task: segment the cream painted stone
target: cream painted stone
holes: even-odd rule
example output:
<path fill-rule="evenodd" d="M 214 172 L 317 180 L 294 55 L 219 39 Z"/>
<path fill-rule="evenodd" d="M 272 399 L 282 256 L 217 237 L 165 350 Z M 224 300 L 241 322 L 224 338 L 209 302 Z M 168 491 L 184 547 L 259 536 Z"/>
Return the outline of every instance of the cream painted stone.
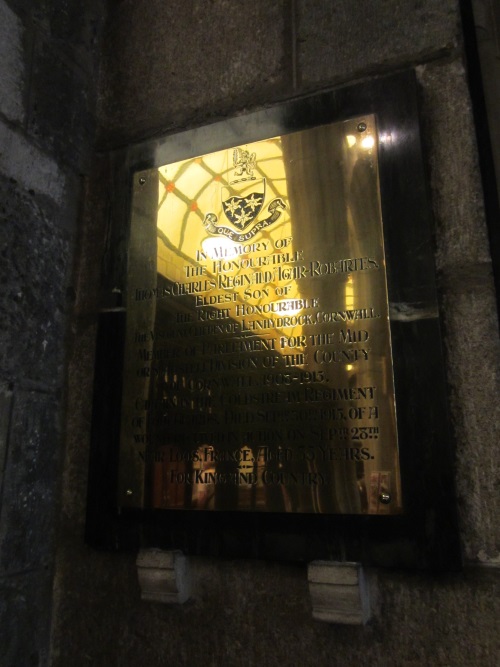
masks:
<path fill-rule="evenodd" d="M 146 601 L 170 604 L 182 604 L 190 598 L 190 580 L 187 559 L 180 551 L 165 551 L 157 549 L 144 549 L 139 552 L 136 562 L 138 573 L 139 584 L 141 589 L 141 598 Z"/>
<path fill-rule="evenodd" d="M 363 625 L 370 619 L 370 609 L 368 593 L 362 568 L 360 563 L 324 561 L 312 561 L 308 567 L 308 581 L 313 610 L 313 618 L 330 623 L 354 625 Z"/>

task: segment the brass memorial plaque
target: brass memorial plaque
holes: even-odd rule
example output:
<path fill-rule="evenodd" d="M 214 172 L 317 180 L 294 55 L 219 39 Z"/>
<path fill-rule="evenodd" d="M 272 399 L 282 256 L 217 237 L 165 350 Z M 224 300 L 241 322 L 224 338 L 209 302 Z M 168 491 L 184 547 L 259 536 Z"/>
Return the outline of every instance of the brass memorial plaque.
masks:
<path fill-rule="evenodd" d="M 127 323 L 123 378 L 118 505 L 123 507 L 292 513 L 393 514 L 402 512 L 391 343 L 377 155 L 378 139 L 374 116 L 366 116 L 233 147 L 134 174 L 126 306 Z"/>

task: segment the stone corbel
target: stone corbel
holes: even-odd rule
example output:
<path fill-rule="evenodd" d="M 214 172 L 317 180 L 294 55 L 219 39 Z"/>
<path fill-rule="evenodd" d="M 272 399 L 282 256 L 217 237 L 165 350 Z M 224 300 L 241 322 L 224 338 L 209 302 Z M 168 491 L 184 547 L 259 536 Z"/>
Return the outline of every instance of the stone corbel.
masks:
<path fill-rule="evenodd" d="M 182 604 L 189 599 L 191 587 L 187 558 L 179 551 L 165 551 L 158 549 L 144 549 L 139 552 L 136 562 L 139 582 L 141 590 L 141 599 L 152 602 L 159 602 L 169 604 Z"/>
<path fill-rule="evenodd" d="M 363 625 L 370 619 L 370 606 L 368 592 L 363 571 L 361 564 L 352 562 L 314 561 L 308 565 L 308 581 L 313 610 L 313 618 L 326 622 L 332 623 L 354 625 Z"/>

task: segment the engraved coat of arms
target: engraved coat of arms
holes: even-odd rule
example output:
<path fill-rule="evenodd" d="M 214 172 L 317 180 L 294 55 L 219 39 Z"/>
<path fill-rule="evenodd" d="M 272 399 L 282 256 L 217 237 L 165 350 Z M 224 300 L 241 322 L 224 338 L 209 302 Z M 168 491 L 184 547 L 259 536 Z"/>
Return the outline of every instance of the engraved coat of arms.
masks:
<path fill-rule="evenodd" d="M 221 197 L 222 211 L 231 226 L 218 225 L 218 216 L 212 212 L 206 214 L 203 223 L 206 229 L 212 234 L 221 234 L 236 242 L 243 242 L 252 238 L 262 229 L 274 223 L 280 217 L 282 210 L 287 207 L 281 198 L 276 198 L 268 204 L 269 217 L 259 221 L 258 216 L 264 205 L 266 193 L 266 177 L 257 178 L 254 174 L 256 167 L 256 153 L 240 148 L 234 148 L 233 155 L 234 178 L 226 185 L 221 187 Z"/>

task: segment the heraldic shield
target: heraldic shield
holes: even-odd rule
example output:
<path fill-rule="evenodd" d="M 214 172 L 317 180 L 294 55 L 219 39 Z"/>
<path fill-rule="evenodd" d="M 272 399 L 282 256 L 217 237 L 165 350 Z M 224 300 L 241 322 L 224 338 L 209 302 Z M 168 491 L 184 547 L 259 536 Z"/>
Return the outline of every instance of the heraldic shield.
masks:
<path fill-rule="evenodd" d="M 280 217 L 286 205 L 282 198 L 277 197 L 267 204 L 267 211 L 269 215 L 264 219 L 257 219 L 265 203 L 266 193 L 266 179 L 254 177 L 254 171 L 256 167 L 256 153 L 236 147 L 233 151 L 233 160 L 234 172 L 233 179 L 221 186 L 220 195 L 221 207 L 225 218 L 231 225 L 218 224 L 221 213 L 212 211 L 206 213 L 202 223 L 210 234 L 222 235 L 236 243 L 241 243 L 249 240 L 262 230 L 275 223 Z"/>
<path fill-rule="evenodd" d="M 237 229 L 242 231 L 246 229 L 254 222 L 262 208 L 265 200 L 266 182 L 266 178 L 256 179 L 254 178 L 230 184 L 222 187 L 221 193 L 222 205 L 223 211 L 228 221 Z"/>

